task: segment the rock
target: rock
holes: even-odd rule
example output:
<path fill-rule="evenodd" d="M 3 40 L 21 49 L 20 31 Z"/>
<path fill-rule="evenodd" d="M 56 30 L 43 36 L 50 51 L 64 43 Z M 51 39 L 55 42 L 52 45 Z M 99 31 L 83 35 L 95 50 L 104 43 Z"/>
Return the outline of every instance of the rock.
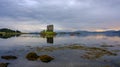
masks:
<path fill-rule="evenodd" d="M 7 67 L 9 63 L 0 63 L 0 67 Z"/>
<path fill-rule="evenodd" d="M 54 60 L 54 58 L 47 55 L 43 55 L 39 56 L 38 60 L 39 58 L 42 62 L 46 62 L 47 63 L 53 60 Z"/>
<path fill-rule="evenodd" d="M 101 47 L 115 47 L 112 45 L 101 45 Z"/>
<path fill-rule="evenodd" d="M 27 54 L 26 57 L 27 59 L 32 61 L 37 60 L 38 56 L 35 52 L 31 52 Z"/>
<path fill-rule="evenodd" d="M 15 56 L 10 55 L 8 56 L 1 56 L 2 59 L 11 60 L 17 59 L 17 57 Z"/>

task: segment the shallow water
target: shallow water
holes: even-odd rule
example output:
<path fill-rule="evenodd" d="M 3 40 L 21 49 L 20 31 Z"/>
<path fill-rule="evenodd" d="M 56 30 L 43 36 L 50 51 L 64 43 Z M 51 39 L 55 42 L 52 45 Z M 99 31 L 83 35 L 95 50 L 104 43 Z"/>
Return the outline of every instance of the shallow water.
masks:
<path fill-rule="evenodd" d="M 53 38 L 44 38 L 37 34 L 25 34 L 17 37 L 5 38 L 0 38 L 0 56 L 7 55 L 14 55 L 18 57 L 18 59 L 14 60 L 5 60 L 0 58 L 0 62 L 6 62 L 11 63 L 7 66 L 10 67 L 47 67 L 84 67 L 120 67 L 120 36 L 114 36 L 98 35 L 85 35 L 87 36 L 80 35 L 76 35 L 72 36 L 68 35 L 58 35 Z M 44 63 L 39 60 L 35 61 L 30 61 L 25 58 L 26 54 L 30 52 L 35 52 L 39 55 L 43 55 L 46 54 L 51 56 L 55 58 L 54 60 L 48 63 Z M 112 54 L 108 53 L 110 52 L 114 54 Z"/>

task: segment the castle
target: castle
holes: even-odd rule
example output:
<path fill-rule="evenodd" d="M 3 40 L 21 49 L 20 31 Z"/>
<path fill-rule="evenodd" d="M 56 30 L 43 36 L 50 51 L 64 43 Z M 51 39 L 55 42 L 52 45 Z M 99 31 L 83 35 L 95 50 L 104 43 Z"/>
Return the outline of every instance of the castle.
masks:
<path fill-rule="evenodd" d="M 52 32 L 54 31 L 54 26 L 52 25 L 47 25 L 47 31 Z"/>

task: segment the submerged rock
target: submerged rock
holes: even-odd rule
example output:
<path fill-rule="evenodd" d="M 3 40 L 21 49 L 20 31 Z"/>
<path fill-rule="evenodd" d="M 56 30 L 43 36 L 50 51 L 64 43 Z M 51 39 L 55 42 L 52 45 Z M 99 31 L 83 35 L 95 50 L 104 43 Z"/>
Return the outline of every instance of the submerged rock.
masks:
<path fill-rule="evenodd" d="M 101 47 L 115 47 L 112 45 L 101 45 Z"/>
<path fill-rule="evenodd" d="M 31 52 L 27 54 L 26 57 L 27 59 L 31 61 L 40 60 L 43 62 L 46 62 L 47 63 L 53 60 L 54 58 L 50 56 L 46 55 L 44 55 L 38 56 L 35 52 Z"/>
<path fill-rule="evenodd" d="M 0 63 L 0 67 L 7 67 L 9 63 Z"/>
<path fill-rule="evenodd" d="M 97 59 L 106 55 L 111 56 L 117 56 L 117 54 L 112 52 L 112 51 L 107 50 L 102 48 L 92 47 L 90 47 L 86 50 L 88 51 L 84 53 L 81 57 L 85 59 L 89 59 L 94 60 L 92 59 Z"/>
<path fill-rule="evenodd" d="M 50 56 L 46 55 L 43 55 L 39 56 L 38 60 L 39 58 L 42 62 L 46 62 L 47 63 L 53 60 L 54 60 L 54 58 Z"/>
<path fill-rule="evenodd" d="M 11 60 L 17 59 L 17 57 L 15 56 L 10 55 L 8 56 L 1 56 L 2 59 Z"/>
<path fill-rule="evenodd" d="M 26 57 L 27 59 L 32 61 L 37 60 L 38 56 L 35 52 L 31 52 L 27 54 Z"/>

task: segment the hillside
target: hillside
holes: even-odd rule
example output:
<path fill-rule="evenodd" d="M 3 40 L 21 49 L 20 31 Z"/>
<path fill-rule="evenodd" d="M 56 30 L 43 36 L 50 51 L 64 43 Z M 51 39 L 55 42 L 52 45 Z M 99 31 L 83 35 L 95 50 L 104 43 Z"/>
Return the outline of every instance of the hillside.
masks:
<path fill-rule="evenodd" d="M 0 32 L 11 33 L 21 33 L 21 31 L 8 29 L 9 28 L 2 28 L 1 30 L 0 28 Z"/>

